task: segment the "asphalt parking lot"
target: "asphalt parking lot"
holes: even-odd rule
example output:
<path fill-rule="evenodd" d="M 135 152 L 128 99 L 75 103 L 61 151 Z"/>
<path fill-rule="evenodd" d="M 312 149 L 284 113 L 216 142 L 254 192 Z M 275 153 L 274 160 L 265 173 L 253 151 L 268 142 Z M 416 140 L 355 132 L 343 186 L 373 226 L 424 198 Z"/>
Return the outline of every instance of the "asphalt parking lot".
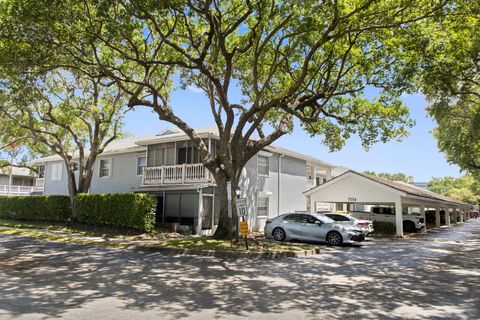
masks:
<path fill-rule="evenodd" d="M 210 257 L 170 255 L 47 242 L 30 238 L 0 235 L 0 319 L 208 319 L 293 319 L 480 319 L 480 219 L 470 221 L 447 230 L 417 236 L 413 239 L 372 239 L 363 245 L 336 248 L 321 246 L 320 254 L 306 258 L 277 260 L 227 260 Z"/>

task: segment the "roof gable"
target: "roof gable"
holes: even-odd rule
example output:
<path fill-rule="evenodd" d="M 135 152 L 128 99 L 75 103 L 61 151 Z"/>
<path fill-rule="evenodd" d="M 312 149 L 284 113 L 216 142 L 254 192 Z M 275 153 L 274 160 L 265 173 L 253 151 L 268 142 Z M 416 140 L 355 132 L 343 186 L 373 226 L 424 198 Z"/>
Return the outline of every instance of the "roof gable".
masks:
<path fill-rule="evenodd" d="M 466 205 L 465 203 L 456 200 L 443 195 L 438 194 L 409 184 L 404 182 L 395 182 L 378 177 L 365 174 L 361 173 L 351 170 L 350 170 L 323 184 L 313 188 L 303 193 L 306 195 L 310 195 L 325 188 L 327 188 L 331 185 L 343 180 L 347 177 L 354 175 L 363 178 L 364 181 L 368 181 L 382 187 L 399 194 L 412 196 L 456 204 Z"/>

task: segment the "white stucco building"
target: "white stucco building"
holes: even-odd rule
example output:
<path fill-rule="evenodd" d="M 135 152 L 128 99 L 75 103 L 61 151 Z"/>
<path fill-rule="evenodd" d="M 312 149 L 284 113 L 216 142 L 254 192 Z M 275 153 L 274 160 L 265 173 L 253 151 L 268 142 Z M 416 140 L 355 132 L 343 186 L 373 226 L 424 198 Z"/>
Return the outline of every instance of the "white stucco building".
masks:
<path fill-rule="evenodd" d="M 174 129 L 168 129 L 158 135 L 141 138 L 130 138 L 112 142 L 97 159 L 90 191 L 97 193 L 145 192 L 157 195 L 157 222 L 178 223 L 193 226 L 201 233 L 210 234 L 218 222 L 219 205 L 215 182 L 208 171 L 201 163 L 198 152 L 184 133 Z M 331 177 L 331 170 L 334 166 L 318 159 L 276 146 L 269 146 L 252 158 L 245 167 L 240 180 L 241 196 L 247 199 L 249 224 L 252 230 L 262 230 L 267 219 L 283 213 L 307 209 L 307 203 L 303 192 L 312 187 L 328 181 Z M 36 183 L 36 191 L 46 195 L 61 194 L 68 194 L 65 164 L 57 155 L 36 160 L 35 163 L 40 169 L 41 174 Z M 213 153 L 220 137 L 215 127 L 195 130 Z"/>

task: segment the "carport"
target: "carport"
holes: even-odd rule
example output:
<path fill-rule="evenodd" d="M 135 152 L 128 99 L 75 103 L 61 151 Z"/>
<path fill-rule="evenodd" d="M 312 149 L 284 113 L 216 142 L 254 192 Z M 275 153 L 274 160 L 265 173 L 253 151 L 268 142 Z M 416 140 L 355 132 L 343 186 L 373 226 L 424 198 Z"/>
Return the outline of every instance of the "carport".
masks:
<path fill-rule="evenodd" d="M 317 203 L 340 203 L 370 205 L 383 205 L 395 207 L 395 215 L 396 235 L 403 238 L 403 209 L 408 207 L 419 208 L 419 211 L 425 222 L 425 210 L 430 209 L 435 210 L 435 226 L 440 228 L 441 224 L 440 213 L 443 208 L 445 215 L 445 225 L 449 226 L 452 223 L 462 222 L 469 217 L 465 214 L 469 207 L 468 204 L 423 189 L 403 182 L 394 182 L 377 177 L 360 173 L 350 170 L 325 183 L 304 192 L 309 202 L 309 212 L 316 212 Z M 450 218 L 450 210 L 453 214 L 453 222 Z M 427 231 L 425 227 L 423 231 Z"/>

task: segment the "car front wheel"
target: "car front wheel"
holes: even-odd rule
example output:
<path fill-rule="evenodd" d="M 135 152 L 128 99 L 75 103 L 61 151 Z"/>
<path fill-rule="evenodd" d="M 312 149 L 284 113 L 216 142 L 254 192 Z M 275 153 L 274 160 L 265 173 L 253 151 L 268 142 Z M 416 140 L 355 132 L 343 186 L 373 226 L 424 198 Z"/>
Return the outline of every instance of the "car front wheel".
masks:
<path fill-rule="evenodd" d="M 285 231 L 283 229 L 279 228 L 275 228 L 272 233 L 272 237 L 277 241 L 284 241 L 286 237 Z"/>
<path fill-rule="evenodd" d="M 327 234 L 326 241 L 328 245 L 334 246 L 338 246 L 342 244 L 343 243 L 343 239 L 340 233 L 336 232 L 337 231 L 332 231 Z"/>

